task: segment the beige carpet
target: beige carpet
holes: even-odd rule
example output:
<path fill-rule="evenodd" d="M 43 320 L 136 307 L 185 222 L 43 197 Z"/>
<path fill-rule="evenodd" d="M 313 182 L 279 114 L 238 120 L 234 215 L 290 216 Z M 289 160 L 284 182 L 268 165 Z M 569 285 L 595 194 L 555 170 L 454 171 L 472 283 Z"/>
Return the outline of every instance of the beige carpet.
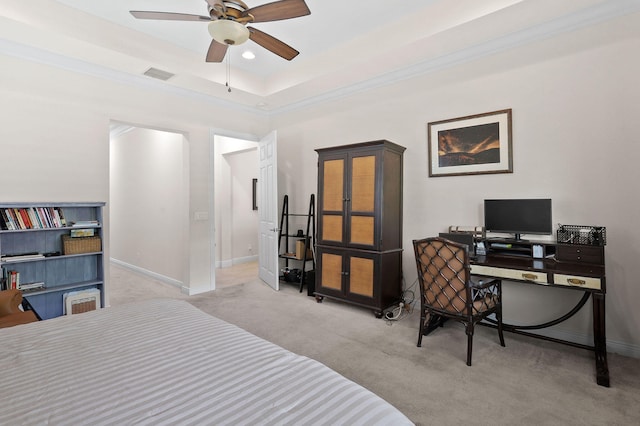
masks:
<path fill-rule="evenodd" d="M 155 297 L 182 297 L 197 307 L 297 353 L 316 359 L 389 401 L 417 424 L 533 425 L 632 425 L 640 422 L 640 360 L 609 354 L 611 388 L 604 388 L 595 383 L 593 354 L 588 351 L 516 335 L 505 332 L 506 348 L 499 346 L 496 330 L 479 326 L 474 337 L 473 367 L 466 366 L 466 337 L 462 326 L 451 322 L 423 339 L 423 348 L 416 348 L 418 320 L 417 312 L 403 320 L 391 323 L 375 318 L 371 311 L 328 300 L 320 304 L 293 286 L 282 284 L 280 292 L 275 292 L 256 278 L 203 295 L 187 297 L 172 287 L 131 273 L 119 267 L 111 267 L 111 305 Z"/>

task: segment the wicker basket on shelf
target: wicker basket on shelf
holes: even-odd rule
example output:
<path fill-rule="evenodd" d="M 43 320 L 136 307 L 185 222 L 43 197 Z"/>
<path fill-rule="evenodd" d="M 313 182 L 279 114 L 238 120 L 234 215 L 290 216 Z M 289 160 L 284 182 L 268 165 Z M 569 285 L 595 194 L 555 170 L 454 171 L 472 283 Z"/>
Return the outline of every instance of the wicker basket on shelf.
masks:
<path fill-rule="evenodd" d="M 62 235 L 63 254 L 66 255 L 99 252 L 101 251 L 101 240 L 100 236 L 84 237 L 71 237 L 68 235 Z"/>

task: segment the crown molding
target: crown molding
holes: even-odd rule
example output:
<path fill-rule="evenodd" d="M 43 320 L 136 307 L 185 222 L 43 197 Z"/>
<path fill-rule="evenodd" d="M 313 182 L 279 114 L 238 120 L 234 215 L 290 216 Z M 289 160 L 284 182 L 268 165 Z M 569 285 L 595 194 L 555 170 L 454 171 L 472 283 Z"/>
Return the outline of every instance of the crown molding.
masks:
<path fill-rule="evenodd" d="M 591 7 L 481 43 L 433 58 L 399 69 L 381 74 L 375 77 L 316 95 L 305 97 L 299 96 L 300 100 L 289 102 L 282 106 L 268 110 L 258 106 L 252 106 L 170 84 L 144 76 L 127 73 L 5 39 L 0 39 L 0 54 L 9 56 L 99 78 L 148 90 L 158 91 L 207 103 L 218 107 L 265 117 L 270 117 L 344 98 L 362 92 L 394 84 L 417 77 L 422 76 L 532 43 L 584 28 L 640 11 L 640 0 L 618 0 L 601 2 Z M 263 100 L 268 103 L 268 96 Z"/>

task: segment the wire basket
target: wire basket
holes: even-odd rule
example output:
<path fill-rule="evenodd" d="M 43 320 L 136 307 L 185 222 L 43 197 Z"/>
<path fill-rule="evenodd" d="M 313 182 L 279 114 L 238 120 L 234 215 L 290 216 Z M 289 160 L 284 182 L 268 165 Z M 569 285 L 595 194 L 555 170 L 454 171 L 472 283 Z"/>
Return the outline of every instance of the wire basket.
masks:
<path fill-rule="evenodd" d="M 606 227 L 598 226 L 563 225 L 559 225 L 557 232 L 557 242 L 565 244 L 574 244 L 587 245 L 602 246 L 606 245 Z"/>
<path fill-rule="evenodd" d="M 63 254 L 65 255 L 86 253 L 99 252 L 101 251 L 101 239 L 99 236 L 87 237 L 71 237 L 68 235 L 62 235 Z"/>

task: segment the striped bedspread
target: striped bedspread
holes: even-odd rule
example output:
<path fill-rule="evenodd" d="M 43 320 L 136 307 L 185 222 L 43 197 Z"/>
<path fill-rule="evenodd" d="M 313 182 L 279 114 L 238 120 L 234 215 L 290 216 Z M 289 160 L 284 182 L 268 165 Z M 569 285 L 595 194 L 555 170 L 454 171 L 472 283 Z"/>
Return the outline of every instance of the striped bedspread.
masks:
<path fill-rule="evenodd" d="M 53 425 L 254 425 L 279 424 L 306 425 L 322 424 L 331 425 L 395 425 L 412 424 L 405 416 L 379 397 L 318 362 L 295 354 L 201 311 L 184 301 L 161 299 L 109 308 L 0 330 L 0 425 Z"/>

